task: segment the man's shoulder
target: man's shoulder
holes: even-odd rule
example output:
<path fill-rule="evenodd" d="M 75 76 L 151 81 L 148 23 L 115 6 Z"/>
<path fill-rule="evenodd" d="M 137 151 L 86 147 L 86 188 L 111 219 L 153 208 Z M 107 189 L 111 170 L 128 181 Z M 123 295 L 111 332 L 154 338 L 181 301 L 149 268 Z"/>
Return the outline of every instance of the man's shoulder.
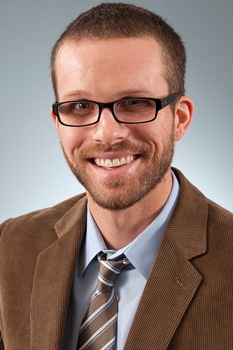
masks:
<path fill-rule="evenodd" d="M 28 227 L 35 227 L 38 225 L 42 227 L 47 226 L 52 226 L 64 215 L 76 205 L 77 207 L 85 198 L 85 193 L 80 194 L 65 200 L 53 206 L 24 214 L 15 218 L 11 218 L 3 222 L 0 226 L 0 233 L 6 226 L 8 230 L 13 230 Z"/>
<path fill-rule="evenodd" d="M 180 186 L 180 192 L 177 205 L 177 210 L 179 214 L 182 224 L 184 224 L 184 217 L 188 217 L 189 222 L 190 220 L 197 222 L 202 221 L 203 225 L 209 224 L 211 223 L 212 228 L 217 222 L 220 227 L 228 229 L 232 234 L 233 228 L 233 213 L 221 206 L 217 203 L 208 198 L 195 186 L 177 169 L 173 167 L 173 171 L 174 171 L 178 179 Z"/>
<path fill-rule="evenodd" d="M 74 231 L 76 235 L 81 235 L 83 231 L 79 227 L 83 227 L 82 222 L 86 217 L 86 199 L 84 193 L 64 201 L 52 207 L 36 211 L 11 219 L 7 220 L 0 225 L 0 275 L 1 281 L 6 274 L 11 275 L 18 271 L 18 273 L 23 265 L 26 274 L 32 274 L 39 254 L 56 243 L 65 236 L 66 237 L 65 233 Z M 72 225 L 75 227 L 72 231 Z M 69 242 L 73 242 L 72 238 Z"/>
<path fill-rule="evenodd" d="M 216 226 L 216 230 L 219 227 L 217 226 L 221 227 L 223 232 L 225 231 L 229 231 L 229 233 L 233 234 L 233 213 L 224 208 L 218 204 L 209 199 L 208 200 L 208 223 L 211 223 Z"/>
<path fill-rule="evenodd" d="M 193 199 L 198 199 L 201 201 L 205 201 L 208 205 L 210 212 L 217 215 L 222 215 L 228 217 L 232 220 L 233 216 L 233 213 L 221 206 L 217 203 L 208 198 L 192 183 L 188 180 L 180 170 L 176 168 L 172 168 L 173 171 L 178 179 L 180 186 L 181 184 L 182 195 L 184 194 L 186 201 L 187 197 Z"/>

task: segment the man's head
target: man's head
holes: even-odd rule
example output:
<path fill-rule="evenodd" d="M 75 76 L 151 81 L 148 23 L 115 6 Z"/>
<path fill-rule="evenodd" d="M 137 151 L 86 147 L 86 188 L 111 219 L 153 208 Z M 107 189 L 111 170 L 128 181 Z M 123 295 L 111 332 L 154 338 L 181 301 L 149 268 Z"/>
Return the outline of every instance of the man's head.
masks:
<path fill-rule="evenodd" d="M 82 41 L 91 40 L 95 41 L 101 39 L 126 38 L 135 38 L 147 36 L 155 39 L 161 47 L 161 51 L 163 67 L 163 73 L 169 88 L 169 93 L 176 92 L 181 92 L 183 95 L 185 91 L 185 78 L 186 54 L 184 46 L 179 35 L 159 16 L 145 9 L 131 4 L 121 3 L 103 3 L 85 12 L 72 22 L 58 40 L 54 47 L 51 57 L 51 65 L 52 79 L 56 98 L 58 99 L 56 80 L 56 58 L 60 49 L 65 43 L 70 42 L 78 43 Z"/>
<path fill-rule="evenodd" d="M 179 37 L 157 16 L 134 6 L 122 4 L 103 4 L 80 16 L 61 37 L 53 50 L 52 59 L 52 69 L 58 109 L 52 109 L 51 115 L 60 138 L 64 153 L 71 170 L 86 189 L 89 201 L 109 210 L 122 210 L 130 207 L 139 202 L 144 198 L 150 203 L 152 198 L 164 203 L 170 190 L 171 180 L 170 168 L 174 149 L 174 142 L 182 137 L 191 121 L 192 111 L 192 101 L 186 96 L 182 95 L 184 87 L 185 52 Z"/>

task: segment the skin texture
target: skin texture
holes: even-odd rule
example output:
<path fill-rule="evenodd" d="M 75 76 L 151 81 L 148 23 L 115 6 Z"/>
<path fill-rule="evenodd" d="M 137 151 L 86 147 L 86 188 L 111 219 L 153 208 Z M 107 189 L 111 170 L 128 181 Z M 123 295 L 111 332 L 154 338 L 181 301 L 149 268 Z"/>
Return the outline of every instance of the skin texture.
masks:
<path fill-rule="evenodd" d="M 159 112 L 156 120 L 149 123 L 137 125 L 129 125 L 118 123 L 112 115 L 110 110 L 104 108 L 99 122 L 95 125 L 77 128 L 62 126 L 51 111 L 52 118 L 59 136 L 65 157 L 73 173 L 86 189 L 91 212 L 103 236 L 108 247 L 118 249 L 130 243 L 160 212 L 168 197 L 172 187 L 171 164 L 174 148 L 174 142 L 182 138 L 192 119 L 193 109 L 192 101 L 186 96 L 181 96 L 177 102 L 173 112 L 169 105 Z M 161 48 L 155 40 L 149 37 L 133 38 L 106 39 L 95 41 L 68 42 L 61 47 L 56 60 L 56 72 L 58 96 L 59 101 L 84 99 L 102 102 L 108 102 L 127 97 L 142 97 L 163 98 L 169 94 L 168 86 L 162 72 L 164 67 L 161 58 Z M 118 164 L 123 158 L 128 163 L 118 166 L 112 166 L 111 162 Z M 104 166 L 97 166 L 101 161 Z"/>

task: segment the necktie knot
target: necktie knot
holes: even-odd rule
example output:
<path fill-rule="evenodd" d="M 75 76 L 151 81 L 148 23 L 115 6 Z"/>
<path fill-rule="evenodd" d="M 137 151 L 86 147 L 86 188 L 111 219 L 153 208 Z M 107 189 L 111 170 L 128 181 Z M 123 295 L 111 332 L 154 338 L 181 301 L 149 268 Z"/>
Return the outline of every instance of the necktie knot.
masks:
<path fill-rule="evenodd" d="M 116 279 L 122 270 L 129 262 L 126 258 L 121 259 L 116 261 L 112 260 L 106 260 L 104 255 L 98 257 L 99 263 L 100 263 L 98 277 L 97 291 L 102 292 L 107 292 L 111 290 Z"/>

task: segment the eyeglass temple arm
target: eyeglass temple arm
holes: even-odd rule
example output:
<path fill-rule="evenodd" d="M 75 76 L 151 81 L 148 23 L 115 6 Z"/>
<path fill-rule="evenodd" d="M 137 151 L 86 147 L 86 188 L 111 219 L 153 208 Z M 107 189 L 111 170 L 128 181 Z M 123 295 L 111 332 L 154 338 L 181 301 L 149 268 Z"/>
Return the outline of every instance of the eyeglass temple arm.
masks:
<path fill-rule="evenodd" d="M 161 108 L 163 108 L 175 101 L 177 101 L 175 100 L 183 94 L 181 93 L 176 93 L 172 94 L 168 96 L 163 99 L 161 99 Z"/>

